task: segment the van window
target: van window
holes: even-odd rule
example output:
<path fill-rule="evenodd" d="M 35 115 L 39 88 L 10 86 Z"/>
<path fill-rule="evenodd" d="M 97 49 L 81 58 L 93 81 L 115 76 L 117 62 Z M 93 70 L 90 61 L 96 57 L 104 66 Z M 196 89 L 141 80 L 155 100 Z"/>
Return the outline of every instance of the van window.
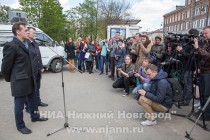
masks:
<path fill-rule="evenodd" d="M 53 44 L 53 42 L 49 37 L 42 33 L 36 33 L 36 38 L 38 38 L 38 39 L 46 41 L 46 43 L 48 46 L 52 46 Z M 42 45 L 44 44 L 42 43 L 41 43 Z"/>
<path fill-rule="evenodd" d="M 14 36 L 0 36 L 0 47 L 3 47 L 4 46 L 6 42 L 8 42 L 12 41 L 13 37 Z"/>

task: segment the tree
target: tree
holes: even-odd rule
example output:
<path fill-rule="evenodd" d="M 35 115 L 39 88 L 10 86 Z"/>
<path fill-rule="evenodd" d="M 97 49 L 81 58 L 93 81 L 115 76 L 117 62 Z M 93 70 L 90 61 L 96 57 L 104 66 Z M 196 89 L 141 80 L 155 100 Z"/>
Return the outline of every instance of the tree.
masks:
<path fill-rule="evenodd" d="M 106 37 L 106 29 L 108 25 L 112 25 L 117 23 L 114 22 L 124 19 L 131 17 L 130 16 L 129 10 L 130 8 L 130 3 L 128 3 L 128 4 L 121 0 L 115 1 L 117 0 L 110 0 L 107 2 L 103 0 L 99 0 L 99 6 L 98 15 L 100 15 L 99 18 L 99 22 L 103 23 L 101 24 L 102 28 L 100 29 L 105 29 L 100 32 L 99 33 L 104 36 L 105 39 Z"/>
<path fill-rule="evenodd" d="M 65 18 L 63 14 L 62 13 L 62 9 L 61 5 L 58 0 L 46 0 L 48 1 L 43 1 L 41 4 L 41 11 L 42 11 L 40 20 L 38 24 L 41 29 L 45 32 L 51 37 L 57 41 L 59 41 L 64 40 L 65 36 L 64 26 L 65 24 Z"/>
<path fill-rule="evenodd" d="M 8 18 L 7 11 L 11 9 L 9 6 L 7 6 L 3 5 L 3 7 L 0 3 L 0 23 L 8 23 Z"/>
<path fill-rule="evenodd" d="M 19 4 L 21 5 L 21 10 L 25 12 L 26 12 L 27 16 L 27 19 L 28 23 L 34 26 L 37 26 L 41 17 L 41 12 L 42 14 L 41 10 L 42 2 L 45 0 L 19 0 Z"/>
<path fill-rule="evenodd" d="M 66 10 L 67 20 L 72 24 L 69 24 L 71 31 L 76 31 L 76 34 L 79 36 L 85 37 L 89 37 L 92 39 L 96 38 L 96 19 L 97 11 L 95 5 L 97 3 L 90 0 L 85 0 L 84 3 L 80 4 L 78 6 L 67 11 Z"/>

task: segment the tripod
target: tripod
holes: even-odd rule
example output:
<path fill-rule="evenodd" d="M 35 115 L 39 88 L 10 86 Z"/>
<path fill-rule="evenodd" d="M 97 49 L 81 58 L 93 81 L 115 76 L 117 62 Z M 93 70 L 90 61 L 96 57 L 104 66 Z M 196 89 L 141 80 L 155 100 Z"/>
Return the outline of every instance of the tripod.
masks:
<path fill-rule="evenodd" d="M 77 131 L 79 130 L 69 125 L 68 120 L 67 114 L 66 111 L 66 102 L 65 95 L 64 86 L 63 71 L 63 62 L 64 60 L 67 61 L 62 57 L 60 55 L 60 59 L 62 63 L 62 67 L 61 71 L 62 77 L 62 85 L 63 97 L 64 109 L 64 113 L 65 119 L 64 126 L 63 127 L 58 129 L 53 132 L 47 134 L 47 136 L 51 136 L 51 135 L 60 131 L 64 129 L 65 129 L 69 128 Z M 81 73 L 79 70 L 78 71 Z"/>
<path fill-rule="evenodd" d="M 71 65 L 65 58 L 61 56 L 55 51 L 46 44 L 47 41 L 39 40 L 41 39 L 35 39 L 42 42 L 46 45 L 44 46 L 46 46 L 52 51 L 60 57 L 61 64 L 61 68 L 62 82 L 62 86 L 63 98 L 64 112 L 65 120 L 64 125 L 63 127 L 58 129 L 53 132 L 47 134 L 47 136 L 51 136 L 51 135 L 56 133 L 64 129 L 70 128 L 77 131 L 79 130 L 69 125 L 68 120 L 66 108 L 66 103 L 65 94 L 64 85 L 63 70 L 63 65 L 65 60 L 69 65 Z M 82 71 L 78 70 L 74 65 L 74 69 L 75 67 L 82 75 Z"/>
<path fill-rule="evenodd" d="M 202 115 L 203 123 L 203 125 L 198 123 L 194 120 L 191 118 L 191 114 L 192 116 L 195 112 L 194 104 L 195 96 L 194 94 L 196 90 L 196 86 L 194 86 L 193 88 L 192 86 L 193 100 L 191 112 L 187 115 L 179 114 L 172 113 L 172 115 L 178 116 L 181 117 L 185 117 L 191 121 L 195 123 L 195 121 L 197 125 L 201 127 L 205 130 L 207 130 L 207 127 L 206 127 L 204 115 Z M 183 73 L 185 73 L 188 66 L 192 66 L 190 65 L 192 61 L 193 60 L 194 60 L 194 64 L 196 72 L 194 78 L 192 73 L 192 77 L 188 76 L 190 75 L 190 72 L 186 73 L 189 75 L 186 77 L 190 78 L 189 77 L 193 79 L 193 78 L 197 79 L 195 80 L 198 84 L 199 85 L 201 85 L 198 82 L 197 78 L 199 74 L 198 73 L 198 69 L 197 60 L 195 56 L 195 50 L 193 50 L 191 54 L 185 69 Z M 199 87 L 200 101 L 203 106 L 203 98 L 202 96 L 200 87 Z M 177 107 L 180 108 L 181 108 L 179 104 L 179 102 Z"/>
<path fill-rule="evenodd" d="M 199 115 L 199 116 L 195 122 L 192 128 L 189 133 L 186 131 L 186 136 L 185 137 L 191 140 L 192 140 L 194 139 L 190 136 L 196 125 L 201 116 L 205 116 L 203 115 L 206 108 L 209 104 L 210 102 L 210 96 L 202 109 L 200 114 Z"/>

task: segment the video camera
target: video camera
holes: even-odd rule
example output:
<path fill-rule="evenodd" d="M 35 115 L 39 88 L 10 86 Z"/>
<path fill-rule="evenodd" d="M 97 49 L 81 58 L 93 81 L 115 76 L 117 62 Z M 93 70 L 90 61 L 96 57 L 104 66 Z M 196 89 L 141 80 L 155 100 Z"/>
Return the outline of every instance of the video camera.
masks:
<path fill-rule="evenodd" d="M 165 39 L 165 42 L 169 42 L 175 44 L 172 46 L 182 45 L 180 46 L 190 45 L 194 44 L 194 38 L 197 38 L 198 40 L 199 45 L 204 46 L 202 45 L 204 41 L 203 40 L 201 36 L 199 36 L 188 34 L 182 34 L 168 33 L 169 37 L 168 35 Z"/>

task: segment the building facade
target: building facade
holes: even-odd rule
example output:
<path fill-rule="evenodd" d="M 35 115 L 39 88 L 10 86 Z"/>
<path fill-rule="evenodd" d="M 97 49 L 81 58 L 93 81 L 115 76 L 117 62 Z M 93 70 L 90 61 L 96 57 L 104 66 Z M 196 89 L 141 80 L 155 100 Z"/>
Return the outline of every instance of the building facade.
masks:
<path fill-rule="evenodd" d="M 164 34 L 171 33 L 188 33 L 189 30 L 193 28 L 197 29 L 202 32 L 202 28 L 208 25 L 208 26 L 210 25 L 209 10 L 210 4 L 210 0 L 185 0 L 185 6 L 177 6 L 175 10 L 164 15 Z"/>

